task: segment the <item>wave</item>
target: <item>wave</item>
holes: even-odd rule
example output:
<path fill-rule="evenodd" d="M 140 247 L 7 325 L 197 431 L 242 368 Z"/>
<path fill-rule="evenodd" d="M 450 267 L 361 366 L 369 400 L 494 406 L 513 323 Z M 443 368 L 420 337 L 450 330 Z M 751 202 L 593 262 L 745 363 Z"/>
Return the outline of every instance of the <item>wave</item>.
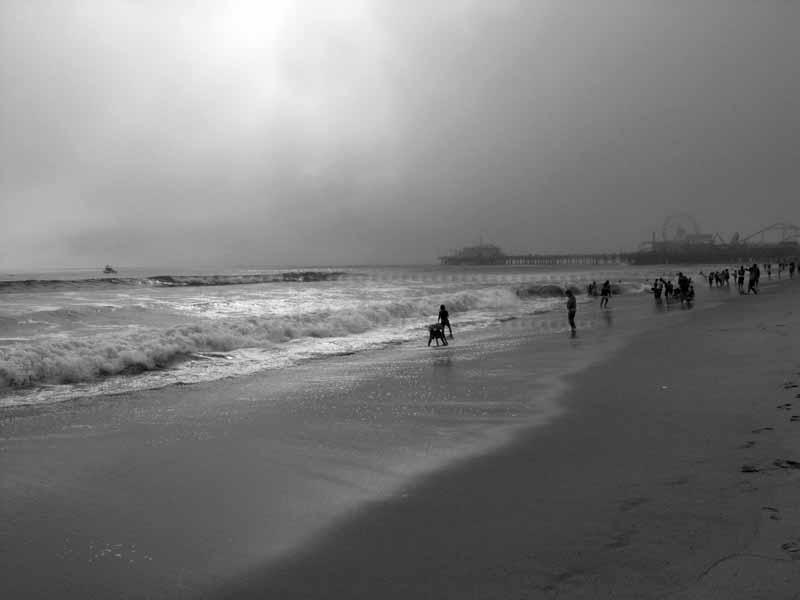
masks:
<path fill-rule="evenodd" d="M 145 277 L 115 277 L 66 280 L 56 279 L 0 280 L 0 292 L 18 292 L 35 290 L 52 291 L 90 288 L 95 289 L 122 286 L 136 287 L 143 286 L 176 287 L 241 285 L 267 283 L 335 281 L 349 274 L 341 271 L 291 271 L 291 272 L 232 275 L 160 275 Z"/>
<path fill-rule="evenodd" d="M 544 298 L 555 298 L 564 296 L 567 290 L 571 291 L 576 295 L 588 293 L 588 283 L 562 285 L 549 283 L 545 284 L 537 283 L 521 285 L 513 289 L 514 293 L 521 298 L 533 297 Z M 648 283 L 625 282 L 611 283 L 612 294 L 616 295 L 634 293 L 645 293 L 649 288 Z M 599 287 L 595 295 L 599 295 Z"/>
<path fill-rule="evenodd" d="M 344 337 L 363 334 L 381 328 L 389 328 L 398 334 L 406 330 L 424 326 L 434 316 L 439 304 L 446 303 L 452 315 L 472 311 L 519 308 L 521 302 L 509 289 L 489 288 L 435 297 L 427 296 L 395 301 L 367 303 L 357 309 L 330 309 L 285 316 L 271 316 L 216 320 L 201 320 L 167 329 L 138 330 L 132 333 L 106 332 L 67 339 L 59 338 L 41 339 L 0 348 L 0 390 L 38 385 L 88 382 L 112 375 L 125 375 L 165 368 L 195 355 L 229 352 L 245 348 L 279 349 L 287 343 L 300 339 Z"/>

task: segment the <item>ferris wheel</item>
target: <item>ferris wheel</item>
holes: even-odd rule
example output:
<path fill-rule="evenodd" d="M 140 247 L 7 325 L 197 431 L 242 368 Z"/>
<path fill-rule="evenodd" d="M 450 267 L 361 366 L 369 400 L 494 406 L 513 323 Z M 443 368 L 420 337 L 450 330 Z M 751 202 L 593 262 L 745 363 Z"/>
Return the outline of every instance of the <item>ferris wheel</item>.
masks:
<path fill-rule="evenodd" d="M 681 241 L 685 239 L 687 235 L 696 235 L 701 233 L 699 225 L 695 219 L 691 214 L 683 212 L 684 213 L 676 213 L 669 216 L 665 219 L 662 225 L 662 241 Z"/>

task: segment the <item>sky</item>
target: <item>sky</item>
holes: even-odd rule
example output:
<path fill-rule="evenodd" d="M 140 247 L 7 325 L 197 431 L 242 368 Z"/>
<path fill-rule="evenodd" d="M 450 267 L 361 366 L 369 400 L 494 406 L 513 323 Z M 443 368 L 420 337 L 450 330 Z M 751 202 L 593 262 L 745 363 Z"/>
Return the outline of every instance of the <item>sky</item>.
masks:
<path fill-rule="evenodd" d="M 748 234 L 777 221 L 800 222 L 800 1 L 779 0 L 1 0 L 0 9 L 0 267 L 4 270 L 64 266 L 435 264 L 437 256 L 484 238 L 511 252 L 634 250 L 673 213 L 690 212 L 706 233 Z"/>

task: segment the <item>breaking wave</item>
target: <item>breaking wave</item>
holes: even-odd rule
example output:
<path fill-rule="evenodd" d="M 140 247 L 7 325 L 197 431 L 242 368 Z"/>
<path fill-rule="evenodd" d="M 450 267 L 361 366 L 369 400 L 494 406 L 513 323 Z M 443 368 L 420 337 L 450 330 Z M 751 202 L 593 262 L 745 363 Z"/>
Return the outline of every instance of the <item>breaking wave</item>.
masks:
<path fill-rule="evenodd" d="M 0 390 L 34 385 L 89 382 L 106 376 L 132 374 L 165 368 L 199 353 L 226 352 L 246 348 L 271 349 L 300 338 L 328 338 L 358 335 L 380 328 L 390 328 L 398 334 L 406 328 L 422 326 L 431 318 L 431 308 L 445 301 L 452 313 L 474 311 L 519 308 L 520 300 L 509 290 L 500 287 L 471 291 L 465 291 L 439 298 L 428 296 L 396 301 L 367 303 L 357 309 L 331 309 L 285 316 L 271 316 L 213 320 L 202 320 L 166 329 L 150 329 L 124 333 L 105 333 L 69 338 L 51 338 L 26 341 L 10 347 L 0 347 Z"/>
<path fill-rule="evenodd" d="M 515 288 L 514 292 L 518 297 L 523 298 L 531 297 L 534 298 L 555 298 L 564 296 L 567 290 L 571 291 L 575 294 L 587 294 L 587 289 L 588 283 L 562 285 L 549 283 L 546 284 L 536 283 L 534 284 L 526 284 Z M 643 293 L 649 290 L 649 286 L 645 283 L 625 282 L 611 283 L 611 290 L 614 295 L 637 293 Z M 599 294 L 599 285 L 596 293 Z"/>

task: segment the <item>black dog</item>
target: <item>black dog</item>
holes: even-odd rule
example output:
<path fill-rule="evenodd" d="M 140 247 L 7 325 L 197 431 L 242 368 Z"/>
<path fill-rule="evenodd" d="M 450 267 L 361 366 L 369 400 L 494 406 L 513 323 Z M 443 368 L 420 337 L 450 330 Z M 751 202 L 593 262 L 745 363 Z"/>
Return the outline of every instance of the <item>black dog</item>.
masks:
<path fill-rule="evenodd" d="M 439 347 L 439 340 L 443 341 L 443 345 L 447 346 L 448 344 L 447 340 L 445 336 L 445 331 L 443 325 L 436 323 L 438 324 L 433 324 L 428 327 L 429 331 L 429 335 L 428 346 L 430 346 L 431 341 L 436 340 L 436 346 Z"/>

